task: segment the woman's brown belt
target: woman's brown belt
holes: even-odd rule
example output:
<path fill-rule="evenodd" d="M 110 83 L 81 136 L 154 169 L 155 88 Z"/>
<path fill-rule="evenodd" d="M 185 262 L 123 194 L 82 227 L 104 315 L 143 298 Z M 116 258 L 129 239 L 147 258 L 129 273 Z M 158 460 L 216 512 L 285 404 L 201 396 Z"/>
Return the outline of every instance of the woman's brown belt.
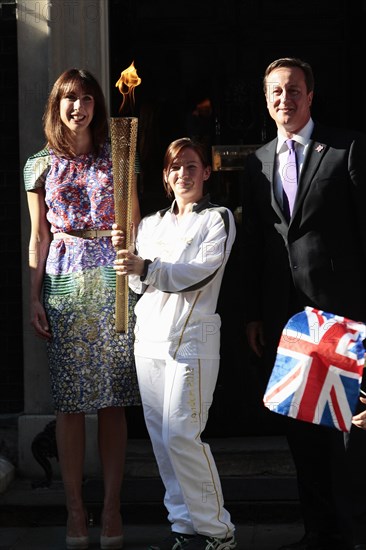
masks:
<path fill-rule="evenodd" d="M 90 230 L 78 230 L 66 232 L 57 232 L 53 234 L 53 239 L 59 240 L 60 239 L 64 239 L 71 236 L 83 239 L 92 239 L 102 237 L 110 237 L 112 232 L 111 230 L 88 229 Z"/>

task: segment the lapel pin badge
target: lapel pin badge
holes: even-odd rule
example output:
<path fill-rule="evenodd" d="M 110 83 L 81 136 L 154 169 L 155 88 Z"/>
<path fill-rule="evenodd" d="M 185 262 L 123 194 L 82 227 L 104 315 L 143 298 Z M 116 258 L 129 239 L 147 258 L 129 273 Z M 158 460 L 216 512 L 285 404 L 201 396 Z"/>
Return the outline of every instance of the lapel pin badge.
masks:
<path fill-rule="evenodd" d="M 324 146 L 320 144 L 320 145 L 317 146 L 315 150 L 319 153 L 324 149 Z"/>

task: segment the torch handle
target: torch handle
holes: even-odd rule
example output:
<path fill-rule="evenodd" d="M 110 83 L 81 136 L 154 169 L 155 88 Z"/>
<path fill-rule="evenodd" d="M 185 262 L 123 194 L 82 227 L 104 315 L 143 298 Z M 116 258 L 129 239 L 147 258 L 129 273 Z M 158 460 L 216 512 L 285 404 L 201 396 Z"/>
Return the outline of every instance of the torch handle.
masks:
<path fill-rule="evenodd" d="M 130 240 L 132 213 L 132 191 L 134 183 L 135 173 L 135 162 L 137 138 L 138 119 L 133 117 L 119 117 L 117 118 L 111 118 L 111 135 L 112 165 L 114 185 L 115 221 L 123 231 L 125 236 L 125 241 L 124 248 L 128 249 L 130 245 Z M 115 324 L 116 332 L 126 332 L 128 328 L 128 319 L 129 315 L 128 300 L 129 293 L 127 276 L 116 276 L 116 304 L 115 313 L 116 317 Z M 120 258 L 119 252 L 117 250 L 117 258 Z"/>
<path fill-rule="evenodd" d="M 128 295 L 129 291 L 128 282 L 128 276 L 116 276 L 116 291 L 115 314 L 115 326 L 116 332 L 121 333 L 125 333 L 128 328 Z M 117 251 L 117 259 L 122 259 L 123 257 L 120 251 Z"/>

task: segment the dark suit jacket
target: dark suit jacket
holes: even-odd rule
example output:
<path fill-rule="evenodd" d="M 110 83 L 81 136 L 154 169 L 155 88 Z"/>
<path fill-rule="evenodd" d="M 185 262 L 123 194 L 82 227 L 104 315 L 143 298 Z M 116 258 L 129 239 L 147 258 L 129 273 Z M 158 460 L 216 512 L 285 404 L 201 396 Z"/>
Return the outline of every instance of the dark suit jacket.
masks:
<path fill-rule="evenodd" d="M 244 274 L 245 317 L 247 321 L 262 320 L 267 331 L 275 331 L 277 339 L 289 316 L 299 309 L 298 304 L 311 306 L 356 320 L 366 321 L 366 136 L 356 132 L 323 127 L 316 122 L 300 177 L 292 219 L 288 225 L 274 194 L 273 183 L 277 138 L 260 148 L 247 159 L 243 198 L 244 254 L 243 258 Z"/>

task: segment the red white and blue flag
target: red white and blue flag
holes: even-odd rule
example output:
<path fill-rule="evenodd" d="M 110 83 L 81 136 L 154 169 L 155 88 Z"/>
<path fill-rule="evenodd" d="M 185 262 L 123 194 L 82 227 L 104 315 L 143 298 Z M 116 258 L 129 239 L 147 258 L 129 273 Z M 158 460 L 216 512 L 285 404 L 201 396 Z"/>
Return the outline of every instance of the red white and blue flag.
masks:
<path fill-rule="evenodd" d="M 365 361 L 365 350 L 363 344 L 366 334 L 366 324 L 309 307 L 306 307 L 303 312 L 296 314 L 289 320 L 282 333 L 277 352 L 275 364 L 263 399 L 265 406 L 274 412 L 312 423 L 325 425 L 346 432 L 350 430 L 353 416 L 358 401 L 363 369 Z"/>

